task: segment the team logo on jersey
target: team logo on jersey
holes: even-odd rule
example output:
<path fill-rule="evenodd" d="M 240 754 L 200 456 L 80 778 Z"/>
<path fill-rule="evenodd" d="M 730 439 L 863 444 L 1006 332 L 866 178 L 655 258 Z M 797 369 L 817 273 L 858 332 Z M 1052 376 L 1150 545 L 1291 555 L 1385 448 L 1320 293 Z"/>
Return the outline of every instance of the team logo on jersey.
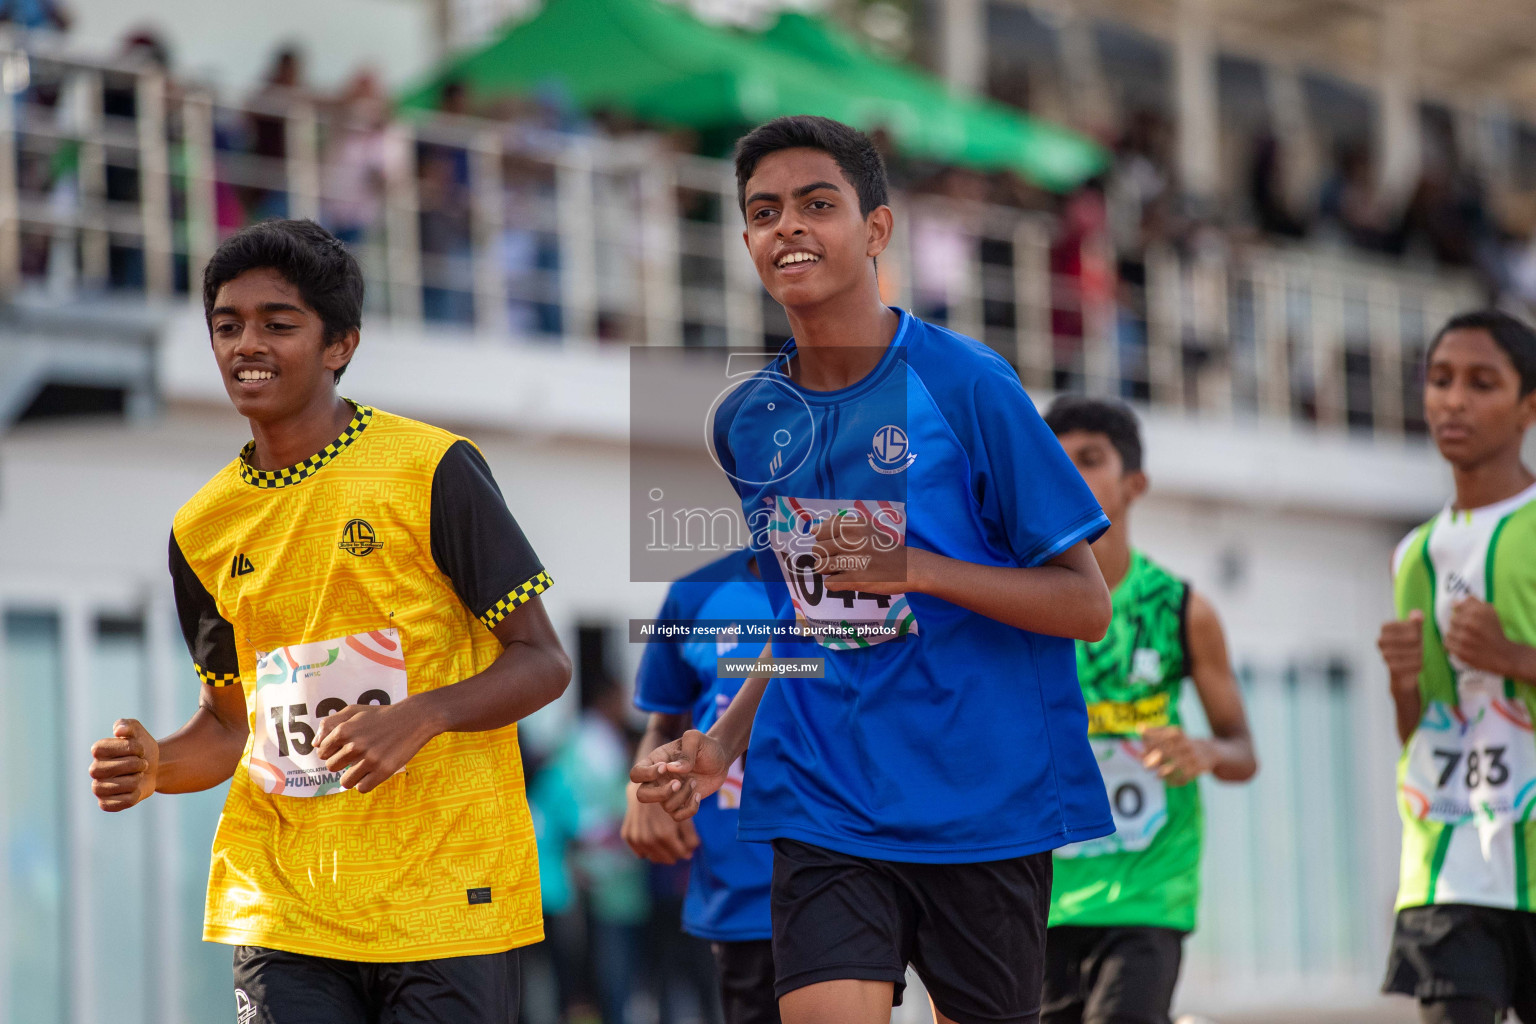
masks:
<path fill-rule="evenodd" d="M 872 469 L 881 474 L 890 475 L 902 472 L 912 464 L 916 457 L 916 453 L 911 452 L 907 435 L 901 427 L 894 425 L 886 425 L 876 431 L 873 438 L 871 451 L 867 458 Z"/>
<path fill-rule="evenodd" d="M 230 577 L 233 578 L 254 572 L 254 566 L 246 554 L 242 552 L 234 557 L 232 561 Z"/>
<path fill-rule="evenodd" d="M 1154 683 L 1159 681 L 1162 675 L 1161 654 L 1157 649 L 1139 648 L 1133 651 L 1131 670 L 1129 676 L 1129 682 L 1135 682 Z"/>
<path fill-rule="evenodd" d="M 1455 599 L 1474 594 L 1472 584 L 1459 573 L 1453 570 L 1447 574 L 1445 588 Z"/>
<path fill-rule="evenodd" d="M 342 532 L 342 538 L 338 546 L 352 555 L 360 557 L 366 556 L 383 547 L 382 543 L 377 541 L 374 529 L 365 519 L 352 519 L 345 526 Z"/>

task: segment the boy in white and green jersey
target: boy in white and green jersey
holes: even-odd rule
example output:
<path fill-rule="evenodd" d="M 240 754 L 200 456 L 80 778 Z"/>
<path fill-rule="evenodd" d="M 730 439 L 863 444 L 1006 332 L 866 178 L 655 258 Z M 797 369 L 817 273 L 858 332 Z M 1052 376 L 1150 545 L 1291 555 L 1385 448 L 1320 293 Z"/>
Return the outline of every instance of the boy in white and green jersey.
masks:
<path fill-rule="evenodd" d="M 1524 1024 L 1536 1024 L 1536 913 L 1536 740 L 1532 724 L 1536 703 L 1536 478 L 1520 459 L 1524 433 L 1536 417 L 1536 332 L 1503 312 L 1480 312 L 1455 317 L 1439 332 L 1428 353 L 1424 397 L 1426 423 L 1440 452 L 1454 470 L 1455 498 L 1433 519 L 1412 531 L 1397 548 L 1393 565 L 1397 620 L 1383 625 L 1378 643 L 1389 670 L 1402 749 L 1397 774 L 1403 841 L 1396 927 L 1384 990 L 1419 998 L 1423 1022 L 1491 1024 L 1512 1008 Z"/>
<path fill-rule="evenodd" d="M 1116 833 L 1055 851 L 1041 1021 L 1045 1024 L 1167 1024 L 1185 936 L 1196 927 L 1203 820 L 1197 777 L 1208 772 L 1228 781 L 1246 781 L 1257 769 L 1241 696 L 1230 671 L 1222 628 L 1211 606 L 1185 582 L 1130 546 L 1128 509 L 1147 489 L 1139 427 L 1133 412 L 1123 404 L 1067 395 L 1054 403 L 1045 418 L 1111 520 L 1111 528 L 1093 544 L 1093 553 L 1112 592 L 1112 621 L 1101 641 L 1077 644 L 1078 677 L 1089 713 L 1089 731 L 1115 819 Z M 1180 705 L 1185 679 L 1193 680 L 1214 737 L 1199 740 L 1184 733 Z"/>

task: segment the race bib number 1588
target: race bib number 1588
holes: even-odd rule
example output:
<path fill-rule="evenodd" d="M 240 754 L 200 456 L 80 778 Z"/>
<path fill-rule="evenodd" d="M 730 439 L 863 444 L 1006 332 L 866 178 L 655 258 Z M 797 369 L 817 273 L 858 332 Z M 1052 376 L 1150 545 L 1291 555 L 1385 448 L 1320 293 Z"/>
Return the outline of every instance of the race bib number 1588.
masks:
<path fill-rule="evenodd" d="M 296 797 L 327 796 L 342 792 L 339 773 L 329 772 L 315 748 L 323 718 L 353 704 L 390 705 L 408 696 L 406 669 L 397 629 L 391 628 L 303 644 L 289 645 L 257 653 L 255 737 L 248 771 L 255 782 L 268 794 Z"/>

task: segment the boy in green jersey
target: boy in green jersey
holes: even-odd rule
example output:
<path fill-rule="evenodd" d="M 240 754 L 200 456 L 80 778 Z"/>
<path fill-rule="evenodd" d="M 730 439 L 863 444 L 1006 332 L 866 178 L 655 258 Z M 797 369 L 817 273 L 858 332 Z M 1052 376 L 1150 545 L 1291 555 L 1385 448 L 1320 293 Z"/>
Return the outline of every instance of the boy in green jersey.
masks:
<path fill-rule="evenodd" d="M 1203 816 L 1196 779 L 1206 772 L 1231 782 L 1249 780 L 1258 769 L 1242 700 L 1228 662 L 1224 631 L 1206 599 L 1129 544 L 1128 511 L 1148 486 L 1137 419 L 1122 403 L 1065 395 L 1054 403 L 1045 418 L 1111 520 L 1112 526 L 1091 547 L 1112 594 L 1113 618 L 1108 632 L 1100 642 L 1077 644 L 1078 676 L 1089 711 L 1089 731 L 1115 816 L 1116 833 L 1055 851 L 1041 1021 L 1045 1024 L 1167 1024 L 1185 936 L 1196 925 Z M 1193 680 L 1214 738 L 1193 738 L 1182 730 L 1180 702 L 1185 678 Z"/>
<path fill-rule="evenodd" d="M 1396 925 L 1384 991 L 1416 997 L 1423 1022 L 1492 1024 L 1511 1008 L 1525 1024 L 1536 1024 L 1536 886 L 1536 741 L 1531 726 L 1536 703 L 1536 478 L 1520 458 L 1525 432 L 1536 418 L 1536 331 L 1502 312 L 1474 312 L 1450 319 L 1429 346 L 1424 387 L 1425 419 L 1436 446 L 1453 470 L 1455 497 L 1438 515 L 1409 534 L 1396 550 L 1393 567 L 1397 620 L 1383 624 L 1378 643 L 1389 672 L 1402 750 L 1397 773 L 1403 836 Z"/>

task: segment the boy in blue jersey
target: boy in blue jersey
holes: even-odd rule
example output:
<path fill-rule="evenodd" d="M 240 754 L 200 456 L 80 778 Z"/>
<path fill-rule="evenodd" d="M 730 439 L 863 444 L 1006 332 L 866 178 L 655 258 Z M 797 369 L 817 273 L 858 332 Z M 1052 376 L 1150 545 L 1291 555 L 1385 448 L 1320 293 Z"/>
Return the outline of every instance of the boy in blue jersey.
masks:
<path fill-rule="evenodd" d="M 707 735 L 694 729 L 641 759 L 631 774 L 640 798 L 684 819 L 725 782 L 729 767 L 752 741 L 738 836 L 774 844 L 771 905 L 778 1005 L 786 1024 L 874 1024 L 888 1020 L 910 962 L 928 988 L 938 1021 L 1034 1024 L 1039 1015 L 1052 848 L 1109 833 L 1112 817 L 1087 737 L 1087 717 L 1075 673 L 1073 639 L 1098 640 L 1110 621 L 1109 594 L 1088 545 L 1109 522 L 1003 359 L 983 345 L 882 305 L 875 266 L 893 231 L 883 164 L 865 135 L 824 118 L 790 117 L 766 123 L 740 141 L 735 159 L 746 243 L 765 287 L 785 308 L 795 335 L 768 369 L 745 380 L 717 405 L 712 425 L 715 454 L 741 499 L 775 619 L 800 623 L 814 638 L 773 639 L 773 656 L 824 657 L 824 678 L 751 679 Z"/>
<path fill-rule="evenodd" d="M 712 943 L 726 1024 L 778 1024 L 769 907 L 772 849 L 764 844 L 740 842 L 736 836 L 743 772 L 743 761 L 738 758 L 720 791 L 700 803 L 694 819 L 677 822 L 657 804 L 637 801 L 633 782 L 623 829 L 624 839 L 638 855 L 664 865 L 692 857 L 682 922 L 685 931 Z M 651 642 L 643 656 L 636 685 L 635 704 L 650 715 L 639 749 L 644 754 L 691 727 L 708 730 L 730 704 L 747 680 L 717 676 L 719 657 L 751 658 L 761 650 L 761 643 L 747 640 L 740 626 L 773 618 L 750 551 L 740 551 L 716 561 L 672 584 L 658 617 L 664 621 L 718 620 L 737 624 L 737 630 L 723 630 L 715 637 L 684 642 Z"/>

